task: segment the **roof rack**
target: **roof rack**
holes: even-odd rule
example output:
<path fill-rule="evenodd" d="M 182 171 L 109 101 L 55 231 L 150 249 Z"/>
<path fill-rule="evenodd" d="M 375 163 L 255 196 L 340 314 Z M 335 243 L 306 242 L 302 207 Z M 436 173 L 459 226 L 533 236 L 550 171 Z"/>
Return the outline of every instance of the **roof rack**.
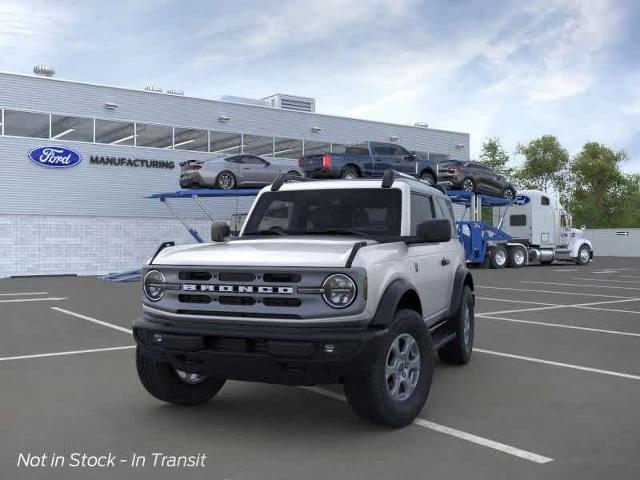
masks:
<path fill-rule="evenodd" d="M 445 194 L 447 193 L 443 185 L 439 184 L 434 185 L 421 179 L 417 177 L 400 172 L 393 169 L 387 169 L 384 173 L 381 186 L 383 188 L 390 188 L 395 180 L 398 178 L 405 179 L 417 182 L 424 186 L 428 186 L 436 189 Z"/>
<path fill-rule="evenodd" d="M 287 174 L 282 174 L 277 177 L 273 182 L 271 186 L 271 191 L 278 191 L 285 183 L 293 181 L 296 182 L 314 181 L 315 179 L 308 178 L 297 175 Z"/>

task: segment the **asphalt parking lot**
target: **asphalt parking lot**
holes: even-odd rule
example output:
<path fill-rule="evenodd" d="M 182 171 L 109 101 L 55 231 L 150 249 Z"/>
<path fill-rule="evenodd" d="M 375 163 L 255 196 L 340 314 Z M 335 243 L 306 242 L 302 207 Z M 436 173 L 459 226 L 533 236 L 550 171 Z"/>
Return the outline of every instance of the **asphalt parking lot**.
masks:
<path fill-rule="evenodd" d="M 129 326 L 140 313 L 138 283 L 109 283 L 86 277 L 17 278 L 0 280 L 0 478 L 185 478 L 237 479 L 536 478 L 638 478 L 640 459 L 640 259 L 598 257 L 590 266 L 558 265 L 511 270 L 473 270 L 477 287 L 476 348 L 471 364 L 461 368 L 438 364 L 428 404 L 414 425 L 395 431 L 364 424 L 351 413 L 337 385 L 314 389 L 229 382 L 208 406 L 187 409 L 163 404 L 147 394 L 137 380 Z M 207 455 L 205 466 L 183 467 L 151 466 L 152 453 L 171 455 Z M 68 460 L 72 451 L 102 456 L 111 453 L 119 459 L 112 468 L 70 467 Z M 20 453 L 63 455 L 68 461 L 63 467 L 17 466 Z M 148 459 L 144 466 L 130 466 L 134 455 Z"/>

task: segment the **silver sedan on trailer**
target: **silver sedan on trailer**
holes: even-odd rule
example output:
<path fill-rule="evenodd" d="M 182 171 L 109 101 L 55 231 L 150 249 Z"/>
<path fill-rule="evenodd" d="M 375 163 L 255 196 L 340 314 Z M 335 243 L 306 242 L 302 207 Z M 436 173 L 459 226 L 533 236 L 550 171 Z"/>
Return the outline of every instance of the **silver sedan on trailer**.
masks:
<path fill-rule="evenodd" d="M 297 162 L 293 159 L 273 158 L 266 159 L 255 155 L 242 154 L 230 156 L 219 156 L 210 160 L 191 160 L 181 163 L 180 188 L 215 188 L 227 190 L 242 187 L 255 187 L 267 185 L 273 182 L 278 175 L 282 173 L 303 176 L 302 170 L 297 166 Z"/>

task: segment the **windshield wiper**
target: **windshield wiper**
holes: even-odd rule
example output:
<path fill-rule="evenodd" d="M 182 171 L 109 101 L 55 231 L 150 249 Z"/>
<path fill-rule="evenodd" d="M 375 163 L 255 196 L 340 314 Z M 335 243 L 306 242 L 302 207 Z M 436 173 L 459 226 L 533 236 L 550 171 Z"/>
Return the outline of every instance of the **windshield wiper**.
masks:
<path fill-rule="evenodd" d="M 311 235 L 315 234 L 322 235 L 328 234 L 327 235 L 351 235 L 368 238 L 372 236 L 369 234 L 361 231 L 349 229 L 337 228 L 329 228 L 331 229 L 317 230 L 318 231 L 312 230 L 308 230 L 303 233 Z"/>

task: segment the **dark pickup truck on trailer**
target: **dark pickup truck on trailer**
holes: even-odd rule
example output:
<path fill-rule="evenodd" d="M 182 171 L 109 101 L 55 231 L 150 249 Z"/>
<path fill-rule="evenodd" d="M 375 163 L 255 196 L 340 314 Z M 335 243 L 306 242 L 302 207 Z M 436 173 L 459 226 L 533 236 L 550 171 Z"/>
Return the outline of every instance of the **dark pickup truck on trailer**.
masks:
<path fill-rule="evenodd" d="M 355 179 L 361 177 L 381 177 L 387 169 L 391 169 L 415 176 L 433 185 L 437 182 L 438 169 L 436 161 L 430 160 L 428 154 L 412 152 L 397 144 L 376 142 L 364 142 L 364 143 L 348 146 L 343 154 L 330 153 L 307 155 L 298 160 L 299 167 L 303 170 L 306 177 L 312 178 Z"/>

